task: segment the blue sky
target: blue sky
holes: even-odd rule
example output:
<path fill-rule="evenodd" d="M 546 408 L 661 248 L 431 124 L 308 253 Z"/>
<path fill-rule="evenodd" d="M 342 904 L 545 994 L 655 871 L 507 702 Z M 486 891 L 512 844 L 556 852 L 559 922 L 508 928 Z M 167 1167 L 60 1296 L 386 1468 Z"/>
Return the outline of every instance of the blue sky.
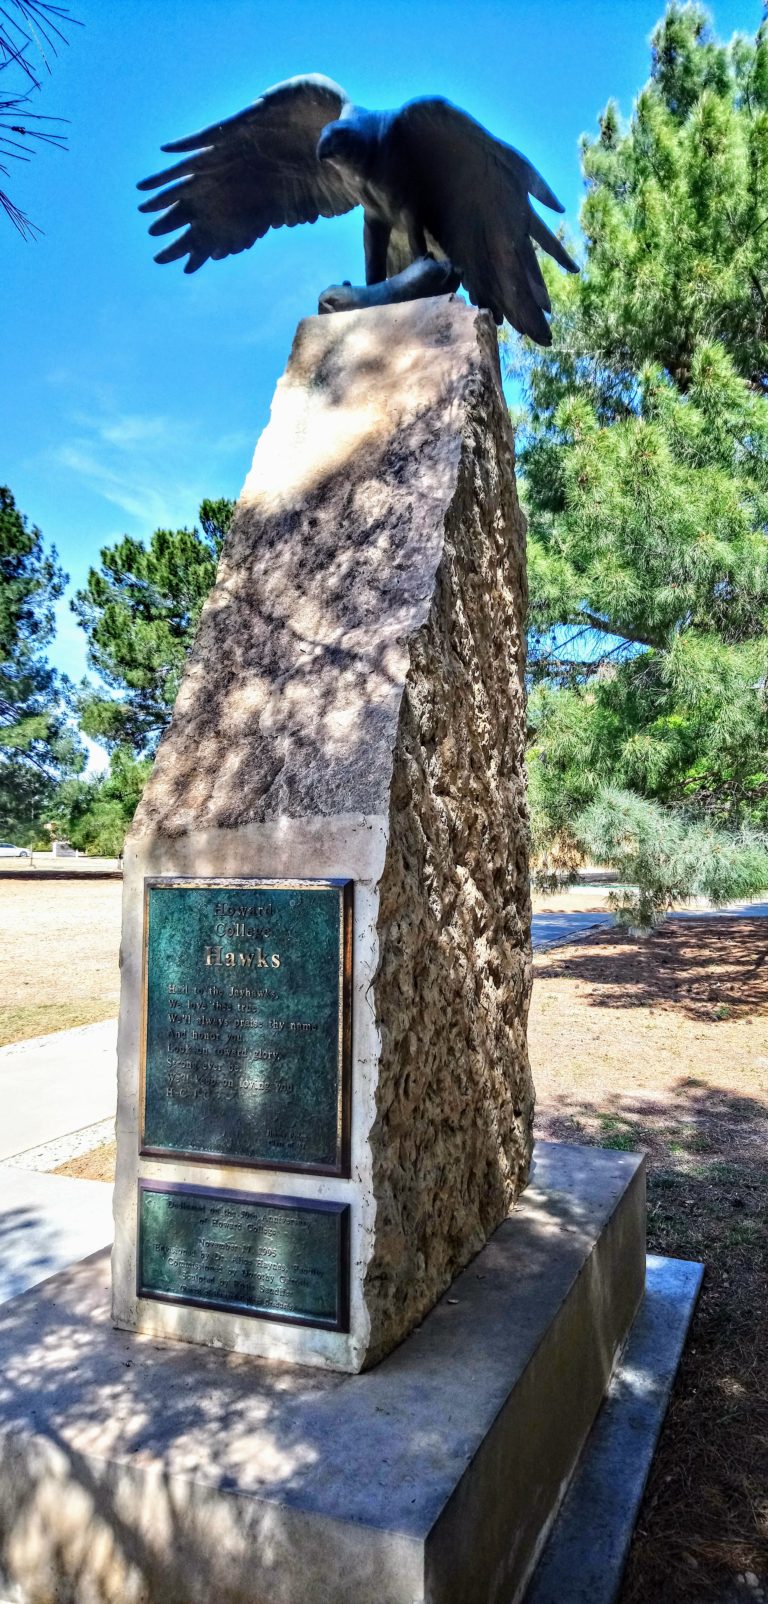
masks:
<path fill-rule="evenodd" d="M 160 145 L 240 109 L 273 82 L 303 71 L 325 71 L 363 105 L 386 108 L 418 94 L 445 94 L 531 157 L 559 195 L 575 228 L 580 196 L 578 138 L 612 95 L 627 113 L 648 71 L 648 38 L 663 0 L 416 0 L 281 0 L 69 0 L 81 22 L 46 83 L 40 109 L 70 118 L 69 152 L 45 151 L 10 175 L 12 196 L 46 232 L 35 244 L 25 243 L 0 219 L 3 272 L 0 318 L 4 402 L 0 449 L 0 480 L 9 484 L 19 505 L 56 546 L 75 590 L 103 547 L 126 533 L 147 537 L 155 527 L 191 524 L 201 497 L 238 494 L 300 317 L 316 310 L 317 295 L 328 283 L 363 279 L 361 214 L 269 236 L 246 253 L 185 278 L 179 264 L 156 267 L 134 185 L 161 165 Z M 85 637 L 63 602 L 52 659 L 77 680 L 86 671 Z M 714 18 L 721 37 L 759 25 L 761 0 L 720 0 Z"/>

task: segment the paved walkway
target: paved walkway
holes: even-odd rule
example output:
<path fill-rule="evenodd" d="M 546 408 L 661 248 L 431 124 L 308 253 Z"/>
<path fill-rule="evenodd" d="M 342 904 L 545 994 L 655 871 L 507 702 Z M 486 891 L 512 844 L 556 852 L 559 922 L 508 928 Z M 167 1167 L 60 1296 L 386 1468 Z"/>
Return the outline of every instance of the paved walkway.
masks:
<path fill-rule="evenodd" d="M 768 917 L 768 901 L 729 905 L 724 908 L 696 908 L 681 910 L 669 916 L 678 919 L 692 919 L 704 917 L 709 918 Z"/>
<path fill-rule="evenodd" d="M 0 1170 L 0 1304 L 69 1265 L 108 1245 L 112 1239 L 112 1188 L 109 1184 L 34 1173 L 3 1166 Z"/>
<path fill-rule="evenodd" d="M 112 1185 L 38 1172 L 96 1144 L 92 1138 L 94 1126 L 106 1138 L 113 1130 L 116 1086 L 116 1020 L 61 1032 L 0 1048 L 0 1304 L 69 1265 L 108 1245 L 112 1239 Z"/>
<path fill-rule="evenodd" d="M 582 911 L 568 910 L 560 912 L 546 911 L 534 914 L 532 920 L 532 940 L 534 949 L 557 944 L 564 944 L 593 928 L 613 924 L 613 915 L 608 911 Z M 692 920 L 706 918 L 768 917 L 768 902 L 748 902 L 719 909 L 697 907 L 681 910 L 670 915 L 674 919 Z"/>
<path fill-rule="evenodd" d="M 0 1048 L 0 1162 L 8 1160 L 72 1132 L 108 1119 L 114 1120 L 116 1099 L 116 1019 L 47 1035 Z"/>

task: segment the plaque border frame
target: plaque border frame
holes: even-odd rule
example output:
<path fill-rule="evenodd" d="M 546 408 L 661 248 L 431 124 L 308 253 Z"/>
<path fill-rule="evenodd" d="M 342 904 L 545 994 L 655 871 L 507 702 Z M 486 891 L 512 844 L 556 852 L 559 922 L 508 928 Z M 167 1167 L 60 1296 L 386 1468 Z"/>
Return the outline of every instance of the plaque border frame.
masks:
<path fill-rule="evenodd" d="M 278 1194 L 253 1193 L 229 1188 L 199 1186 L 194 1183 L 157 1180 L 150 1177 L 139 1177 L 137 1191 L 136 1253 L 136 1295 L 138 1299 L 161 1302 L 177 1307 L 190 1307 L 211 1310 L 215 1312 L 343 1334 L 350 1332 L 350 1302 L 351 1278 L 350 1255 L 351 1231 L 351 1205 L 349 1201 L 315 1199 Z M 296 1209 L 317 1213 L 334 1213 L 339 1217 L 338 1294 L 338 1315 L 335 1321 L 317 1320 L 305 1315 L 260 1311 L 248 1305 L 146 1290 L 141 1283 L 141 1197 L 144 1192 L 178 1193 L 249 1205 Z"/>
<path fill-rule="evenodd" d="M 153 875 L 144 877 L 142 903 L 143 930 L 142 939 L 141 1001 L 139 1076 L 139 1157 L 155 1160 L 210 1165 L 218 1167 L 321 1176 L 333 1179 L 349 1179 L 351 1175 L 352 1063 L 352 1012 L 354 905 L 354 880 L 350 877 L 287 878 L 248 876 L 195 876 Z M 238 1155 L 149 1146 L 145 1141 L 148 1003 L 149 893 L 153 888 L 216 889 L 337 890 L 340 894 L 339 996 L 338 1045 L 338 1084 L 336 1134 L 336 1163 L 332 1165 L 275 1162 Z"/>

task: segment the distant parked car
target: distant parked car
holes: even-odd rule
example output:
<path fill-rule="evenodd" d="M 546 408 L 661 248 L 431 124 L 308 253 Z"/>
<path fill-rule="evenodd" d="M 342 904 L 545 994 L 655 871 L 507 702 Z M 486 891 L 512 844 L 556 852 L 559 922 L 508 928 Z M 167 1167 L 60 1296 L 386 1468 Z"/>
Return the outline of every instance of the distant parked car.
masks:
<path fill-rule="evenodd" d="M 31 852 L 27 849 L 5 842 L 0 842 L 0 858 L 14 858 L 31 859 Z"/>

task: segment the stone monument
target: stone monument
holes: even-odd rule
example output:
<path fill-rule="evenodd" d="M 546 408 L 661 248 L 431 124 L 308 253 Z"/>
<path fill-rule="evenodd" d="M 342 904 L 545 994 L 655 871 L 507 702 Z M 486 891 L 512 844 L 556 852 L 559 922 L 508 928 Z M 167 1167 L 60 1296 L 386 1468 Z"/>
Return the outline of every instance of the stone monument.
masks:
<path fill-rule="evenodd" d="M 639 1155 L 531 1143 L 533 1097 L 525 1041 L 531 958 L 523 752 L 524 531 L 515 496 L 513 444 L 490 317 L 442 297 L 304 321 L 238 507 L 175 706 L 125 852 L 114 1252 L 79 1263 L 0 1308 L 0 1594 L 36 1604 L 519 1604 L 584 1448 L 629 1331 L 633 1345 L 626 1376 L 636 1509 L 663 1403 L 692 1308 L 701 1267 L 656 1263 L 645 1298 L 645 1176 Z M 565 1546 L 538 1567 L 531 1604 L 606 1603 L 628 1536 L 583 1535 L 621 1506 L 615 1421 L 609 1420 L 602 1484 L 589 1459 L 581 1504 L 564 1513 Z M 594 1564 L 579 1591 L 585 1540 Z"/>
<path fill-rule="evenodd" d="M 166 734 L 126 846 L 113 1315 L 121 1327 L 355 1371 L 378 1360 L 413 1329 L 506 1216 L 529 1175 L 533 1102 L 525 1035 L 530 980 L 528 872 L 524 775 L 524 529 L 515 494 L 512 433 L 499 382 L 497 343 L 491 318 L 447 297 L 302 323 L 235 515 Z"/>

